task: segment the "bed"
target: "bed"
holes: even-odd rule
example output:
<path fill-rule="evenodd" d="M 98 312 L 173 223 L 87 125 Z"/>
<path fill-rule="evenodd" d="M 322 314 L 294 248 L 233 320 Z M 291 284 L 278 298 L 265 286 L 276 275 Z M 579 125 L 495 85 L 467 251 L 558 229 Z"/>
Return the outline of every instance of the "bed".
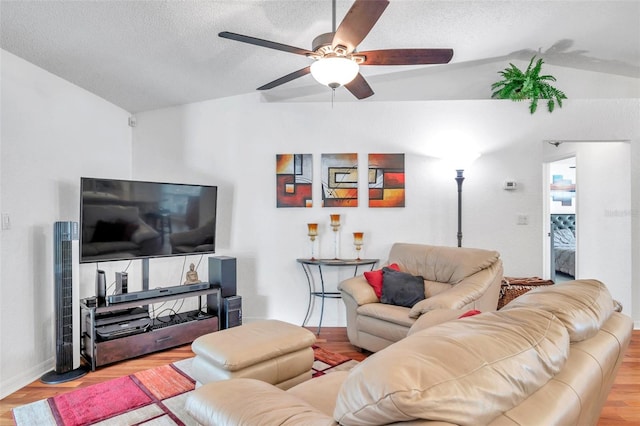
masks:
<path fill-rule="evenodd" d="M 575 277 L 576 240 L 575 237 L 575 214 L 551 214 L 551 239 L 554 268 L 556 272 L 560 272 Z"/>

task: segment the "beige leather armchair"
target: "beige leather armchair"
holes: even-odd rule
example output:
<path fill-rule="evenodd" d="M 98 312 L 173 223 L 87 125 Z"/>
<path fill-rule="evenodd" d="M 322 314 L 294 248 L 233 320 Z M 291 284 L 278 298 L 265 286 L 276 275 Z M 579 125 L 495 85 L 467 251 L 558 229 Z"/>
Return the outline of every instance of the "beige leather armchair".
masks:
<path fill-rule="evenodd" d="M 382 303 L 363 275 L 342 281 L 338 287 L 346 307 L 347 331 L 350 342 L 360 348 L 376 352 L 397 341 L 406 337 L 410 329 L 422 329 L 448 320 L 467 310 L 475 309 L 483 312 L 496 310 L 503 273 L 503 266 L 498 252 L 484 249 L 433 246 L 419 244 L 396 243 L 391 248 L 386 265 L 397 263 L 401 271 L 424 278 L 426 298 L 410 308 Z"/>

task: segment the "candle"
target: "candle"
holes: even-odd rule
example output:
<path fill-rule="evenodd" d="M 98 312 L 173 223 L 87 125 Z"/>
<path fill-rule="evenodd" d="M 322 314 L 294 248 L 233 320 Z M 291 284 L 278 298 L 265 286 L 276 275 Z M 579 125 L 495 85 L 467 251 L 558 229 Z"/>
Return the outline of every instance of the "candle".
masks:
<path fill-rule="evenodd" d="M 330 215 L 331 219 L 331 226 L 336 227 L 340 226 L 340 214 L 332 214 Z"/>
<path fill-rule="evenodd" d="M 315 241 L 316 237 L 318 234 L 318 224 L 316 223 L 309 223 L 307 224 L 308 228 L 308 236 L 310 237 L 311 243 L 311 260 L 315 260 L 315 255 L 314 257 L 315 251 Z"/>
<path fill-rule="evenodd" d="M 363 232 L 355 232 L 353 233 L 354 239 L 354 245 L 358 246 L 363 244 Z"/>
<path fill-rule="evenodd" d="M 308 229 L 308 235 L 313 238 L 311 238 L 313 241 L 318 234 L 318 224 L 316 223 L 309 223 L 308 225 L 307 223 Z"/>

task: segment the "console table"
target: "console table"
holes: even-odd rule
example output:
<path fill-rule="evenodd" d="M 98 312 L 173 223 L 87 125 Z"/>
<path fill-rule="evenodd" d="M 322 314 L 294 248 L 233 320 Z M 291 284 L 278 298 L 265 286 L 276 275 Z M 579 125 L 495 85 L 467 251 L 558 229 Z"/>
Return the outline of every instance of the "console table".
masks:
<path fill-rule="evenodd" d="M 309 289 L 309 299 L 307 311 L 302 326 L 305 326 L 309 318 L 313 297 L 319 297 L 321 300 L 320 319 L 316 335 L 320 334 L 323 316 L 325 298 L 341 298 L 340 292 L 326 292 L 325 289 L 322 267 L 354 267 L 354 277 L 357 275 L 359 266 L 370 266 L 371 271 L 380 259 L 320 259 L 298 258 L 297 262 L 301 264 L 307 280 Z M 321 289 L 317 292 L 312 282 L 312 267 L 317 265 L 319 276 Z"/>
<path fill-rule="evenodd" d="M 177 294 L 140 299 L 104 306 L 88 305 L 88 298 L 80 301 L 81 319 L 81 354 L 91 367 L 91 371 L 95 371 L 96 367 L 181 345 L 191 342 L 200 336 L 219 330 L 220 300 L 220 286 L 211 286 L 211 288 Z M 98 336 L 96 328 L 96 316 L 100 314 L 112 314 L 116 323 L 119 316 L 128 309 L 175 300 L 193 297 L 198 297 L 199 305 L 202 296 L 206 296 L 208 316 L 200 316 L 201 311 L 183 312 L 167 318 L 162 317 L 150 318 L 151 322 L 148 330 L 102 341 Z M 126 318 L 122 316 L 123 322 L 128 322 Z"/>

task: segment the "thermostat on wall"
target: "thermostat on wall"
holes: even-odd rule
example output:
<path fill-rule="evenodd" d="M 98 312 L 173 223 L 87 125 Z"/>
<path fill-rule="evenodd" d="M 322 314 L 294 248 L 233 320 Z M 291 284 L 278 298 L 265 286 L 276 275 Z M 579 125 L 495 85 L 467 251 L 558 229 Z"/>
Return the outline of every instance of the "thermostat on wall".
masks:
<path fill-rule="evenodd" d="M 517 186 L 517 182 L 516 181 L 506 180 L 504 183 L 503 188 L 506 190 L 515 190 Z"/>

